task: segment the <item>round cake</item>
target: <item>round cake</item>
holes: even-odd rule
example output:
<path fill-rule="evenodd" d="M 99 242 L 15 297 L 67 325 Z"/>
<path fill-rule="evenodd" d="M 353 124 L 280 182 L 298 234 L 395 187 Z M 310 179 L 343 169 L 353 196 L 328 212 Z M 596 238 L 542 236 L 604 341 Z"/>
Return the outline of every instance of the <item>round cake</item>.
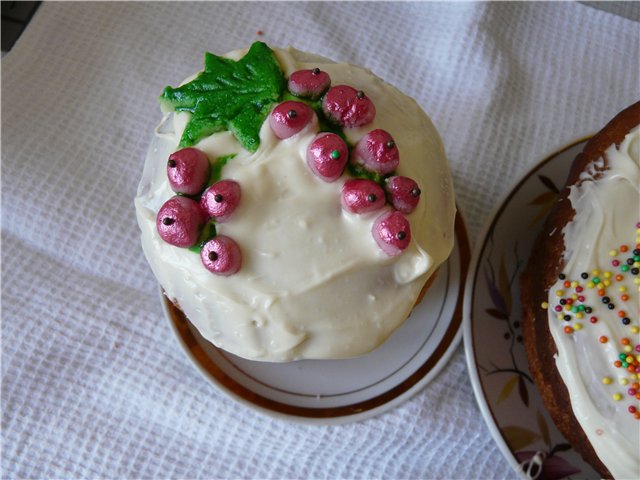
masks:
<path fill-rule="evenodd" d="M 627 479 L 640 477 L 640 253 L 640 102 L 620 113 L 600 132 L 589 141 L 572 165 L 567 182 L 536 241 L 522 281 L 522 298 L 524 311 L 523 332 L 531 372 L 554 422 L 577 451 L 605 478 Z"/>
<path fill-rule="evenodd" d="M 219 56 L 206 53 L 204 70 L 175 87 L 166 87 L 159 101 L 165 114 L 150 147 L 135 202 L 144 253 L 167 298 L 180 308 L 205 339 L 222 349 L 248 359 L 266 361 L 348 358 L 365 354 L 380 345 L 402 324 L 453 247 L 455 207 L 452 183 L 442 142 L 432 123 L 415 101 L 361 67 L 338 63 L 293 49 L 272 49 L 258 41 L 249 48 Z"/>

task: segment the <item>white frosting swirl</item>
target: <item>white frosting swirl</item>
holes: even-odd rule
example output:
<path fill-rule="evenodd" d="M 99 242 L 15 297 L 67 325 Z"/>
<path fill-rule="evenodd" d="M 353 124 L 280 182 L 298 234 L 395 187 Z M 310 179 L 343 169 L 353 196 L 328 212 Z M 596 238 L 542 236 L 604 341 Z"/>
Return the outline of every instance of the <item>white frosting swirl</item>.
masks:
<path fill-rule="evenodd" d="M 553 306 L 558 304 L 557 290 L 563 290 L 566 296 L 575 290 L 565 288 L 561 279 L 549 289 L 549 326 L 558 350 L 556 361 L 557 368 L 568 389 L 573 412 L 598 456 L 616 479 L 640 478 L 640 423 L 628 410 L 629 406 L 640 408 L 639 400 L 628 394 L 628 389 L 640 376 L 613 365 L 625 347 L 620 343 L 623 338 L 629 339 L 632 350 L 628 353 L 634 356 L 640 354 L 632 348 L 640 342 L 638 327 L 639 303 L 638 286 L 633 283 L 634 276 L 627 272 L 622 281 L 616 281 L 614 277 L 622 272 L 611 264 L 616 257 L 623 264 L 633 253 L 636 235 L 636 224 L 640 219 L 640 127 L 636 127 L 625 138 L 618 148 L 614 144 L 605 151 L 608 168 L 603 173 L 604 160 L 600 159 L 591 164 L 581 176 L 579 183 L 571 188 L 569 199 L 576 213 L 572 221 L 567 224 L 563 231 L 566 250 L 564 258 L 566 265 L 563 271 L 569 280 L 577 280 L 586 285 L 581 293 L 585 297 L 584 304 L 592 307 L 593 311 L 581 320 L 573 318 L 569 323 L 558 318 Z M 598 270 L 597 279 L 603 283 L 609 271 L 611 285 L 605 289 L 615 308 L 610 310 L 597 293 L 597 286 L 589 289 L 588 282 L 592 279 L 594 270 Z M 625 311 L 632 322 L 625 326 L 618 315 L 619 310 Z M 610 255 L 624 243 L 630 250 L 614 257 Z M 565 333 L 564 328 L 578 324 L 582 327 L 570 334 Z M 623 302 L 620 287 L 624 287 L 629 298 Z M 580 276 L 584 272 L 589 273 L 589 280 L 582 280 Z M 592 315 L 597 317 L 597 323 L 592 324 L 589 319 Z M 604 335 L 606 343 L 599 341 Z"/>
<path fill-rule="evenodd" d="M 230 132 L 220 132 L 204 139 L 195 145 L 213 159 L 232 153 L 239 154 L 222 169 L 222 177 L 238 181 L 242 189 L 242 201 L 230 221 L 217 225 L 219 233 L 232 237 L 240 246 L 243 257 L 242 269 L 232 277 L 218 277 L 205 269 L 196 253 L 169 245 L 160 239 L 155 226 L 156 214 L 162 204 L 173 195 L 166 178 L 166 160 L 175 148 L 190 114 L 171 115 L 161 127 L 150 148 L 135 204 L 144 253 L 160 284 L 207 340 L 234 354 L 254 360 L 283 361 L 306 358 L 331 359 L 361 355 L 377 347 L 406 319 L 424 284 L 448 256 L 453 246 L 454 194 L 443 146 L 434 126 L 416 102 L 362 68 L 341 64 L 291 49 L 275 51 L 286 77 L 296 70 L 319 66 L 330 74 L 333 85 L 345 83 L 365 91 L 378 109 L 375 121 L 365 127 L 345 131 L 352 144 L 369 131 L 380 127 L 390 132 L 399 148 L 401 161 L 397 173 L 415 179 L 423 192 L 417 209 L 407 216 L 412 228 L 412 242 L 402 255 L 392 258 L 383 254 L 370 233 L 376 214 L 354 215 L 341 210 L 340 193 L 347 175 L 330 184 L 317 178 L 306 165 L 306 148 L 318 130 L 317 121 L 287 140 L 277 140 L 266 121 L 260 130 L 260 147 L 254 154 L 244 150 Z M 246 52 L 240 50 L 226 55 L 237 60 Z"/>

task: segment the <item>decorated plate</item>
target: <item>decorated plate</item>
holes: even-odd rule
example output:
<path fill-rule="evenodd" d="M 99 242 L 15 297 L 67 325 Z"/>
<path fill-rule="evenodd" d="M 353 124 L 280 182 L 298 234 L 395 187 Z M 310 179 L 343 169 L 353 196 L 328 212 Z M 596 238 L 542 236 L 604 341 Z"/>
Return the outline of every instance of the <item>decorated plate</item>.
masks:
<path fill-rule="evenodd" d="M 381 346 L 367 355 L 347 360 L 304 360 L 286 363 L 274 363 L 250 361 L 225 352 L 202 338 L 195 327 L 162 294 L 162 303 L 166 314 L 181 345 L 189 358 L 208 381 L 237 401 L 265 414 L 293 421 L 323 424 L 335 424 L 364 419 L 385 411 L 408 399 L 431 381 L 444 366 L 460 341 L 462 317 L 462 293 L 470 256 L 470 248 L 462 216 L 458 214 L 456 220 L 456 242 L 449 260 L 441 266 L 435 279 L 422 301 L 403 325 Z"/>
<path fill-rule="evenodd" d="M 545 408 L 528 370 L 526 354 L 522 340 L 520 321 L 522 314 L 520 301 L 519 278 L 525 266 L 535 238 L 566 179 L 573 159 L 582 149 L 587 140 L 581 140 L 549 156 L 524 176 L 498 206 L 476 248 L 466 284 L 464 304 L 464 338 L 467 361 L 475 394 L 481 411 L 501 451 L 523 478 L 553 479 L 570 478 L 599 478 L 597 473 L 574 451 L 556 428 Z"/>

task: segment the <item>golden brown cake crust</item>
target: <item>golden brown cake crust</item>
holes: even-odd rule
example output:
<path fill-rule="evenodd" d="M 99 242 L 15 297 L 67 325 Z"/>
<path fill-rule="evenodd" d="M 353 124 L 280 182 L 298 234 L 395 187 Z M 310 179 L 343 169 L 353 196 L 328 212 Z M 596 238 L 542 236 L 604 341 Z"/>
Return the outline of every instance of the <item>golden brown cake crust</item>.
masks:
<path fill-rule="evenodd" d="M 528 264 L 521 280 L 521 294 L 523 309 L 523 336 L 529 362 L 529 367 L 546 407 L 559 430 L 588 463 L 592 465 L 603 478 L 612 478 L 611 474 L 597 456 L 584 432 L 573 414 L 568 392 L 556 367 L 554 356 L 557 352 L 548 324 L 548 312 L 539 306 L 548 299 L 548 290 L 558 277 L 564 267 L 563 256 L 565 248 L 563 234 L 564 227 L 575 215 L 568 197 L 571 186 L 578 183 L 580 175 L 590 163 L 604 156 L 604 152 L 613 144 L 619 145 L 630 130 L 640 123 L 640 101 L 621 112 L 587 143 L 584 149 L 576 158 L 571 167 L 566 184 L 534 244 Z M 603 170 L 607 169 L 607 161 L 605 156 Z"/>

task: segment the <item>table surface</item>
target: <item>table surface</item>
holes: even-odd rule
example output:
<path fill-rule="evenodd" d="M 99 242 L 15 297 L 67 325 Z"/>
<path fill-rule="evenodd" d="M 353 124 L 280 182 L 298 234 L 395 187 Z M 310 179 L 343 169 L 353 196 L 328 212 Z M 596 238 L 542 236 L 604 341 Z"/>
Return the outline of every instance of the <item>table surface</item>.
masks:
<path fill-rule="evenodd" d="M 441 132 L 450 162 L 458 202 L 467 219 L 473 242 L 494 206 L 515 180 L 550 152 L 600 128 L 610 117 L 640 97 L 638 81 L 640 42 L 637 6 L 622 5 L 619 15 L 579 3 L 409 3 L 361 2 L 73 3 L 44 2 L 11 51 L 2 58 L 2 469 L 6 478 L 507 478 L 516 476 L 495 445 L 475 403 L 461 346 L 444 370 L 427 388 L 394 410 L 363 422 L 338 426 L 297 425 L 268 418 L 234 402 L 205 382 L 184 356 L 162 316 L 155 280 L 142 255 L 132 202 L 147 146 L 160 114 L 156 100 L 164 85 L 173 84 L 200 68 L 204 50 L 220 53 L 242 47 L 258 39 L 276 46 L 290 45 L 341 61 L 363 65 L 417 99 Z"/>

